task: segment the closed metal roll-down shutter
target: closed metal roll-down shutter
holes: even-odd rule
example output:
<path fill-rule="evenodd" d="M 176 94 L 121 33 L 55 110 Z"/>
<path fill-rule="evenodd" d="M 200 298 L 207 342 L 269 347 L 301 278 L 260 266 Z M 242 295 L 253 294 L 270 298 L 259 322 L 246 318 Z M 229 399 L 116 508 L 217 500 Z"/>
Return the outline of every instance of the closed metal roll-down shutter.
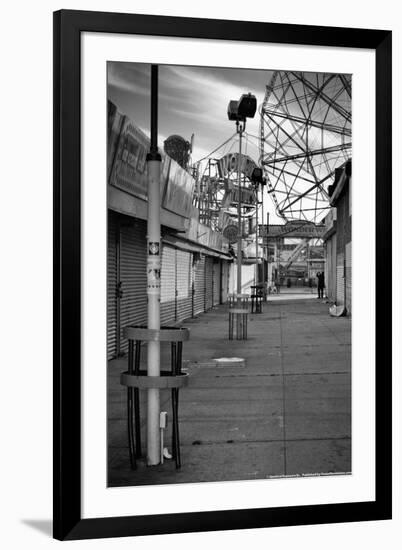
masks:
<path fill-rule="evenodd" d="M 345 270 L 344 261 L 344 253 L 338 253 L 337 258 L 336 281 L 336 303 L 338 306 L 345 305 L 345 279 L 344 274 Z"/>
<path fill-rule="evenodd" d="M 345 304 L 349 314 L 351 313 L 352 291 L 352 262 L 351 251 L 352 245 L 350 241 L 345 247 L 345 271 L 346 281 L 345 289 L 346 291 Z"/>
<path fill-rule="evenodd" d="M 124 221 L 120 220 L 119 265 L 121 297 L 120 302 L 120 352 L 126 352 L 128 347 L 128 342 L 123 337 L 122 332 L 125 326 L 132 325 L 142 325 L 146 323 L 147 313 L 146 257 L 146 231 L 145 224 L 142 220 L 128 221 Z"/>
<path fill-rule="evenodd" d="M 117 324 L 117 305 L 116 301 L 117 279 L 117 247 L 116 216 L 113 211 L 108 211 L 108 230 L 107 267 L 107 356 L 109 360 L 117 356 L 116 346 Z"/>
<path fill-rule="evenodd" d="M 163 243 L 162 251 L 161 274 L 161 306 L 160 310 L 161 314 L 161 325 L 165 326 L 176 322 L 176 253 L 175 249 Z"/>
<path fill-rule="evenodd" d="M 227 301 L 229 285 L 229 262 L 225 261 L 222 261 L 222 265 L 221 270 L 222 270 L 221 281 L 221 295 L 222 303 L 226 303 Z"/>
<path fill-rule="evenodd" d="M 326 246 L 327 247 L 326 260 L 326 265 L 327 275 L 325 280 L 326 290 L 328 298 L 332 301 L 336 301 L 336 281 L 337 277 L 336 260 L 336 240 L 335 235 L 332 238 L 328 239 Z"/>
<path fill-rule="evenodd" d="M 213 305 L 219 305 L 220 301 L 221 293 L 221 261 L 218 259 L 214 259 L 213 262 Z"/>
<path fill-rule="evenodd" d="M 193 270 L 194 285 L 193 300 L 193 316 L 205 311 L 205 256 L 194 255 Z"/>
<path fill-rule="evenodd" d="M 192 313 L 192 256 L 191 252 L 181 250 L 177 248 L 176 253 L 176 320 L 179 321 L 191 317 Z"/>
<path fill-rule="evenodd" d="M 335 233 L 332 238 L 332 248 L 331 255 L 332 273 L 333 273 L 332 277 L 331 300 L 336 301 L 337 283 L 337 238 Z"/>
<path fill-rule="evenodd" d="M 213 305 L 213 258 L 209 257 L 206 257 L 205 262 L 205 310 L 211 309 Z"/>

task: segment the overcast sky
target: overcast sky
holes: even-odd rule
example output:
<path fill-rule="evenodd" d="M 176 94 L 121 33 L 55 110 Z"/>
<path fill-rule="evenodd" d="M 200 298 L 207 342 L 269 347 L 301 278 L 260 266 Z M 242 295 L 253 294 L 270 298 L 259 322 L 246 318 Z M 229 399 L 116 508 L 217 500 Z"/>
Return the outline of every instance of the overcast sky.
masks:
<path fill-rule="evenodd" d="M 159 147 L 163 149 L 163 140 L 173 134 L 179 134 L 189 141 L 193 132 L 195 136 L 193 155 L 193 161 L 199 160 L 229 138 L 235 131 L 235 123 L 227 119 L 227 107 L 230 100 L 239 99 L 242 94 L 252 92 L 257 98 L 258 107 L 262 102 L 265 94 L 265 88 L 271 76 L 271 71 L 174 66 L 159 66 Z M 108 96 L 117 106 L 120 111 L 127 116 L 148 135 L 150 123 L 150 65 L 133 63 L 121 63 L 109 62 L 108 67 Z M 250 137 L 245 144 L 248 154 L 258 161 L 258 140 Z M 255 118 L 247 121 L 247 131 L 255 136 L 259 136 L 259 117 L 257 112 Z M 229 151 L 227 147 L 216 153 L 218 157 Z M 232 150 L 237 150 L 236 142 L 232 142 Z"/>

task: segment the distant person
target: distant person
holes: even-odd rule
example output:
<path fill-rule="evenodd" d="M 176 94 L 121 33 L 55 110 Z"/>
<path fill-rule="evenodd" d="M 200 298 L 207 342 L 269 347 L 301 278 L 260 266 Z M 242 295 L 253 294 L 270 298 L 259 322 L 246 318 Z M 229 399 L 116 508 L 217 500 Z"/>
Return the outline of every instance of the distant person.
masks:
<path fill-rule="evenodd" d="M 280 283 L 280 279 L 278 276 L 275 281 L 275 283 L 277 294 L 281 293 L 280 292 L 281 285 Z"/>
<path fill-rule="evenodd" d="M 325 288 L 324 272 L 317 272 L 316 277 L 317 275 L 317 284 L 318 294 L 317 298 L 319 299 L 323 299 L 324 288 Z"/>
<path fill-rule="evenodd" d="M 276 285 L 274 281 L 271 281 L 271 284 L 269 285 L 268 292 L 270 294 L 277 294 L 278 292 L 277 286 Z"/>

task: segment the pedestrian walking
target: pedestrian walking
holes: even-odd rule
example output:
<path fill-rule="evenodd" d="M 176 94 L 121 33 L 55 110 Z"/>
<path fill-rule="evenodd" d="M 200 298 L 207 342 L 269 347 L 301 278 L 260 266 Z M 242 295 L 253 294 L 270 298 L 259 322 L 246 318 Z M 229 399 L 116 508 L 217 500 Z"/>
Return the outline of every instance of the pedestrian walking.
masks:
<path fill-rule="evenodd" d="M 317 275 L 317 283 L 318 295 L 317 297 L 318 299 L 323 298 L 323 294 L 325 286 L 324 273 L 325 272 L 317 272 L 316 277 Z"/>
<path fill-rule="evenodd" d="M 280 277 L 278 276 L 275 281 L 276 291 L 277 294 L 281 293 L 280 292 L 280 288 L 281 286 L 280 281 Z"/>

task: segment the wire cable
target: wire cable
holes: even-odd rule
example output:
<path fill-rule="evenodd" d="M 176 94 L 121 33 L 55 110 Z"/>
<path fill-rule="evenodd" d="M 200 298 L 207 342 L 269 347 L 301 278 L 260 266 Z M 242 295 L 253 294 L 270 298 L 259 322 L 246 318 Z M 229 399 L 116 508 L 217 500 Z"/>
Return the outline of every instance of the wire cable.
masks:
<path fill-rule="evenodd" d="M 235 132 L 233 135 L 220 145 L 207 155 L 200 159 L 194 162 L 194 164 L 196 164 L 202 162 L 202 161 L 207 159 L 217 151 L 220 149 L 232 140 L 237 134 Z"/>

